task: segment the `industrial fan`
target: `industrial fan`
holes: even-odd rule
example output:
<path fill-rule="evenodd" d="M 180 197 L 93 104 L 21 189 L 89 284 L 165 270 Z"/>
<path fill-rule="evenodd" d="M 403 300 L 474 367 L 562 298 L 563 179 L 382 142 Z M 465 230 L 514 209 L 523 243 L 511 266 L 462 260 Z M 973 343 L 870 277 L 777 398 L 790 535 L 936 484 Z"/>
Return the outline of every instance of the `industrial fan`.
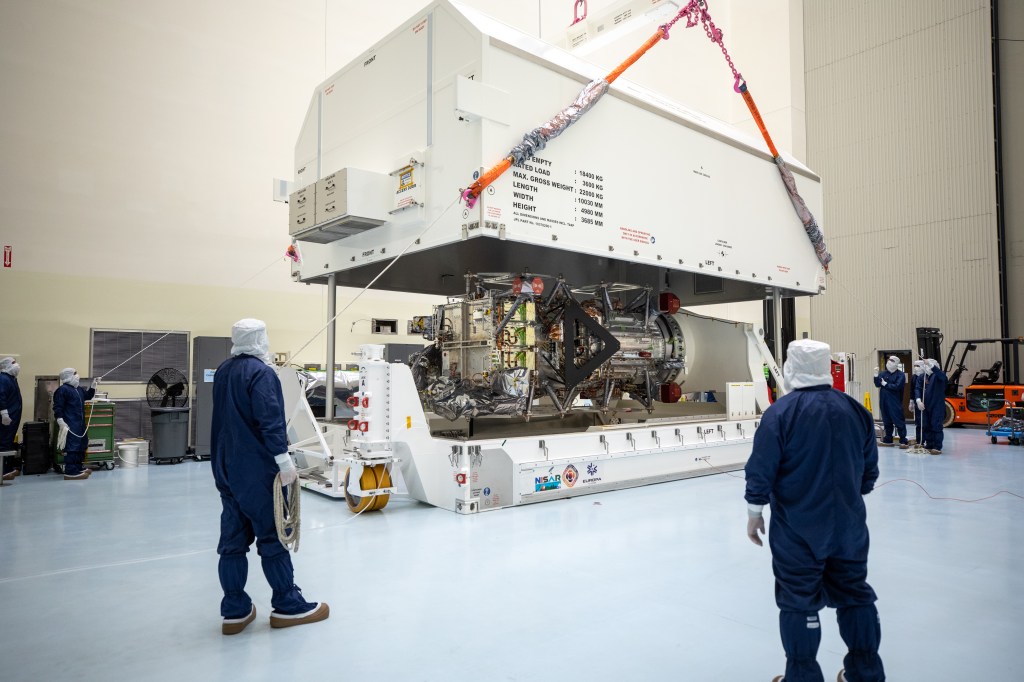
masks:
<path fill-rule="evenodd" d="M 170 462 L 179 464 L 186 454 L 188 446 L 189 396 L 188 382 L 185 375 L 173 368 L 163 368 L 156 372 L 150 379 L 147 386 L 147 401 L 150 407 L 153 429 L 153 446 L 151 450 L 151 456 L 156 463 Z"/>
<path fill-rule="evenodd" d="M 151 408 L 182 408 L 187 406 L 189 394 L 187 378 L 178 370 L 171 368 L 162 368 L 149 379 L 147 387 L 147 402 Z"/>

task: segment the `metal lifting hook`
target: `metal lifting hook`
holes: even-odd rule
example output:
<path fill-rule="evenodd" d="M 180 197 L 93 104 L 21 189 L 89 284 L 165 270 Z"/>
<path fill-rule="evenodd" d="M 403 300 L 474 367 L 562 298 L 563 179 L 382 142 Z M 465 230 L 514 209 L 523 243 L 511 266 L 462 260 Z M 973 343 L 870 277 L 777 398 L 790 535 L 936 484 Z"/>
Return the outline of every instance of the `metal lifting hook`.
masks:
<path fill-rule="evenodd" d="M 587 0 L 575 0 L 574 7 L 574 20 L 570 26 L 574 25 L 586 19 L 588 11 L 587 6 Z M 579 14 L 579 10 L 582 7 L 583 12 L 581 17 Z"/>

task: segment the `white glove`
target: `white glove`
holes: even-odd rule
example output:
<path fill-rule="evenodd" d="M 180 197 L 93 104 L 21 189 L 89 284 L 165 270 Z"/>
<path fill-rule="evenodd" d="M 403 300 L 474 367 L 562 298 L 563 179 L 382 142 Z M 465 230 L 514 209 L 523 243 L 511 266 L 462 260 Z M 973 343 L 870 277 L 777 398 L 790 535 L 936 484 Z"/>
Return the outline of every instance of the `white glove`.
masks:
<path fill-rule="evenodd" d="M 918 410 L 923 411 L 925 410 L 925 406 L 922 399 L 916 399 L 916 403 Z"/>
<path fill-rule="evenodd" d="M 67 436 L 69 432 L 69 428 L 64 419 L 58 417 L 57 422 L 59 426 L 59 431 L 57 443 L 58 450 L 62 450 L 65 448 Z"/>
<path fill-rule="evenodd" d="M 874 370 L 874 377 L 878 377 L 879 375 L 879 369 L 876 367 Z"/>
<path fill-rule="evenodd" d="M 95 390 L 99 385 L 101 382 L 101 378 L 97 377 L 92 381 L 91 388 Z"/>
<path fill-rule="evenodd" d="M 274 457 L 279 467 L 280 471 L 280 478 L 282 486 L 288 486 L 297 480 L 298 474 L 291 457 L 287 452 Z"/>
<path fill-rule="evenodd" d="M 887 383 L 884 379 L 880 381 L 882 387 L 884 387 L 888 384 Z"/>
<path fill-rule="evenodd" d="M 763 547 L 763 543 L 758 534 L 765 535 L 765 526 L 763 517 L 760 510 L 755 512 L 753 509 L 757 505 L 748 505 L 747 537 L 755 544 Z"/>
<path fill-rule="evenodd" d="M 910 400 L 908 403 L 908 410 L 912 412 L 914 411 L 915 407 L 915 405 L 914 400 Z"/>
<path fill-rule="evenodd" d="M 9 426 L 12 422 L 7 409 L 0 412 L 0 422 L 4 426 Z"/>

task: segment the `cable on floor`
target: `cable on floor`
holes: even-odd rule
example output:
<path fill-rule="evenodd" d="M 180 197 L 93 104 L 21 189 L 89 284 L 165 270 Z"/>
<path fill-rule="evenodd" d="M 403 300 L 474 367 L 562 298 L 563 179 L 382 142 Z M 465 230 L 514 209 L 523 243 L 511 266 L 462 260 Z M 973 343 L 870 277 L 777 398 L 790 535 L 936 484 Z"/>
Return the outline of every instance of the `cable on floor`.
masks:
<path fill-rule="evenodd" d="M 1001 490 L 985 497 L 969 500 L 952 497 L 937 497 L 932 495 L 919 483 L 911 479 L 903 478 L 895 478 L 884 482 L 875 486 L 874 491 L 893 482 L 901 481 L 911 483 L 920 488 L 930 499 L 940 501 L 955 501 L 967 503 L 975 503 L 990 499 L 1002 494 L 1006 494 L 1024 500 L 1024 496 L 1005 490 Z"/>

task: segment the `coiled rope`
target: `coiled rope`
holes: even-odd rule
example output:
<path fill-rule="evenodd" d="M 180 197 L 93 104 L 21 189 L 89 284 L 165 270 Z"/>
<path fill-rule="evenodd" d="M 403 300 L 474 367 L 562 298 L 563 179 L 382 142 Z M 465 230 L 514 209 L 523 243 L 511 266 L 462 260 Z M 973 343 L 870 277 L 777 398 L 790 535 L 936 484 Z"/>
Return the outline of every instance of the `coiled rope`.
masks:
<path fill-rule="evenodd" d="M 286 487 L 282 485 L 280 473 L 275 476 L 274 485 L 274 510 L 275 524 L 279 541 L 289 550 L 298 553 L 301 527 L 300 502 L 300 486 L 297 478 Z"/>

